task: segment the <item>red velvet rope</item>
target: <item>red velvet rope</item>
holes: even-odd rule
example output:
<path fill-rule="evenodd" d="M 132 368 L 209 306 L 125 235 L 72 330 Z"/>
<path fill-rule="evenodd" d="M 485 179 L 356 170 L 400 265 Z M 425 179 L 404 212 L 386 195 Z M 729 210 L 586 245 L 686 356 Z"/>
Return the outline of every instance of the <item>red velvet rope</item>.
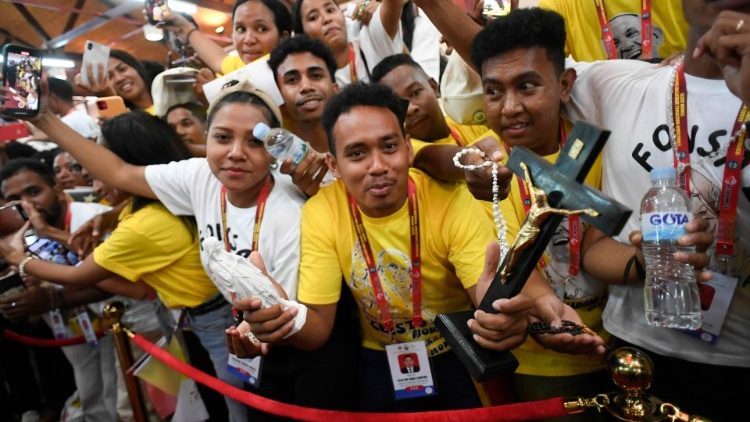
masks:
<path fill-rule="evenodd" d="M 7 339 L 33 347 L 63 347 L 73 345 L 83 344 L 87 341 L 84 336 L 80 336 L 62 339 L 44 339 L 32 337 L 17 333 L 8 329 L 0 331 L 0 335 Z M 101 331 L 96 331 L 97 338 L 100 338 L 105 334 Z"/>
<path fill-rule="evenodd" d="M 137 333 L 132 340 L 140 348 L 176 371 L 228 397 L 264 412 L 283 417 L 312 422 L 329 422 L 333 420 L 341 422 L 379 422 L 385 420 L 392 422 L 439 421 L 463 421 L 488 422 L 492 421 L 507 422 L 534 420 L 566 416 L 562 397 L 537 401 L 482 408 L 445 411 L 434 411 L 415 413 L 374 413 L 337 411 L 308 408 L 276 401 L 237 388 L 213 377 L 177 359 L 166 351 L 156 346 Z"/>

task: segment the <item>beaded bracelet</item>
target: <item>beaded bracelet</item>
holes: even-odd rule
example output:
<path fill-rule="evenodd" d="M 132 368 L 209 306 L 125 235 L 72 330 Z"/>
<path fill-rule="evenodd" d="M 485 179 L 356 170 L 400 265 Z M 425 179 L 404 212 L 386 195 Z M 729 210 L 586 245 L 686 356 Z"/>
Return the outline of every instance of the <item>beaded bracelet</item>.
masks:
<path fill-rule="evenodd" d="M 22 260 L 20 262 L 18 266 L 20 276 L 23 277 L 27 276 L 28 274 L 25 270 L 25 266 L 32 260 L 36 258 L 32 255 L 28 255 Z"/>

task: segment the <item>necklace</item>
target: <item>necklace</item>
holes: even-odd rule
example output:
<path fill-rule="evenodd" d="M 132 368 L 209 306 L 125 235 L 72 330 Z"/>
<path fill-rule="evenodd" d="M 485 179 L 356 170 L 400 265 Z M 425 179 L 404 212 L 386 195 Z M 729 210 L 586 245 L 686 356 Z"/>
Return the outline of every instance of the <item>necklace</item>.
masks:
<path fill-rule="evenodd" d="M 465 148 L 457 153 L 453 158 L 454 166 L 468 171 L 472 171 L 487 167 L 492 167 L 492 182 L 493 204 L 493 213 L 494 223 L 497 230 L 498 240 L 500 247 L 500 263 L 502 263 L 508 253 L 507 232 L 507 226 L 500 210 L 499 199 L 498 172 L 498 163 L 488 160 L 478 165 L 461 163 L 460 160 L 464 155 L 473 154 L 479 155 L 482 159 L 486 159 L 486 154 L 477 148 Z"/>

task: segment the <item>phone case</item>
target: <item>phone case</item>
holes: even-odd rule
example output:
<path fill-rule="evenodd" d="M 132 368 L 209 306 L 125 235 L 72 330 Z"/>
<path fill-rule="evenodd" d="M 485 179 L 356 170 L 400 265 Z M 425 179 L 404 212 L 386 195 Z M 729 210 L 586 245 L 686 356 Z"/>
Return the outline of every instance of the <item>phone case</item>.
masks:
<path fill-rule="evenodd" d="M 126 107 L 122 98 L 118 96 L 112 96 L 108 97 L 100 97 L 95 100 L 96 117 L 106 120 L 129 111 L 127 107 Z"/>
<path fill-rule="evenodd" d="M 104 72 L 107 72 L 108 62 L 110 52 L 110 48 L 105 45 L 88 40 L 87 40 L 84 47 L 81 70 L 81 80 L 86 85 L 91 86 L 86 69 L 90 63 L 92 67 L 94 76 L 97 80 L 100 77 L 98 68 L 101 65 Z"/>
<path fill-rule="evenodd" d="M 2 71 L 4 84 L 8 91 L 4 106 L 4 115 L 21 118 L 37 116 L 39 109 L 39 101 L 41 93 L 41 85 L 42 63 L 43 53 L 39 50 L 33 49 L 10 44 L 6 44 L 2 49 L 3 59 Z"/>

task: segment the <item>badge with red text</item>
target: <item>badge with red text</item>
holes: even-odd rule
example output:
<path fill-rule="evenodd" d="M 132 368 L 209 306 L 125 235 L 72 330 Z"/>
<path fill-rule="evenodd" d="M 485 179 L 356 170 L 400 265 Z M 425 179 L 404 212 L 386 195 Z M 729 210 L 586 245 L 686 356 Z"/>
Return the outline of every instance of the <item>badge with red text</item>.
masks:
<path fill-rule="evenodd" d="M 385 346 L 389 367 L 394 388 L 395 400 L 408 399 L 436 395 L 437 391 L 432 375 L 425 341 L 420 341 L 394 344 Z"/>
<path fill-rule="evenodd" d="M 241 379 L 244 382 L 251 385 L 256 388 L 259 388 L 260 384 L 260 376 L 262 357 L 260 356 L 253 358 L 240 358 L 233 354 L 229 354 L 228 367 L 229 372 Z"/>
<path fill-rule="evenodd" d="M 702 323 L 700 329 L 693 331 L 684 331 L 690 335 L 695 336 L 707 343 L 714 344 L 718 341 L 734 292 L 738 283 L 738 279 L 715 271 L 711 271 L 712 279 L 706 282 L 698 283 L 701 308 Z"/>

